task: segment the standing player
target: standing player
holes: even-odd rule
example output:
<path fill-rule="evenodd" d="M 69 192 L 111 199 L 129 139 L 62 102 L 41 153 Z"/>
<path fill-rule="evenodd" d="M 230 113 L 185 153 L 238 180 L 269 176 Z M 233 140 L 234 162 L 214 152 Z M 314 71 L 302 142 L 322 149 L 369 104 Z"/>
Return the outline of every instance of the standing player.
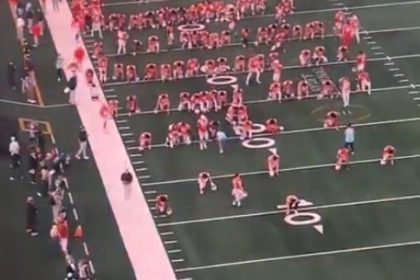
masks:
<path fill-rule="evenodd" d="M 352 155 L 353 153 L 354 155 L 354 149 L 355 133 L 351 123 L 348 123 L 347 127 L 344 131 L 344 136 L 345 140 L 344 147 L 350 151 Z"/>
<path fill-rule="evenodd" d="M 246 85 L 249 86 L 249 83 L 253 75 L 255 75 L 256 82 L 259 84 L 261 83 L 260 80 L 260 76 L 262 72 L 263 65 L 261 65 L 261 61 L 259 56 L 257 55 L 256 55 L 249 58 L 248 65 L 248 74 L 246 80 Z"/>
<path fill-rule="evenodd" d="M 240 207 L 241 205 L 241 201 L 245 198 L 246 198 L 248 194 L 247 193 L 244 189 L 242 180 L 239 173 L 235 173 L 232 180 L 232 192 L 233 200 L 232 205 L 235 206 Z"/>
<path fill-rule="evenodd" d="M 388 145 L 384 147 L 383 152 L 382 158 L 380 162 L 381 165 L 386 165 L 389 163 L 392 165 L 394 165 L 395 155 L 395 149 L 392 145 Z"/>
<path fill-rule="evenodd" d="M 156 210 L 159 215 L 170 215 L 173 213 L 172 209 L 169 205 L 168 195 L 158 195 L 156 198 L 155 206 Z"/>
<path fill-rule="evenodd" d="M 126 44 L 129 37 L 128 33 L 122 28 L 120 28 L 117 32 L 117 43 L 118 45 L 117 54 L 121 54 L 125 55 L 126 53 Z"/>
<path fill-rule="evenodd" d="M 353 30 L 350 19 L 344 25 L 341 32 L 341 45 L 343 45 L 349 47 L 354 37 L 354 35 Z"/>
<path fill-rule="evenodd" d="M 339 81 L 342 98 L 343 102 L 343 106 L 346 107 L 350 106 L 350 102 L 351 86 L 350 80 L 346 77 L 342 77 Z"/>
<path fill-rule="evenodd" d="M 270 177 L 274 177 L 278 175 L 280 170 L 280 158 L 278 154 L 274 153 L 267 157 L 267 164 L 268 172 Z"/>
<path fill-rule="evenodd" d="M 212 191 L 216 191 L 217 190 L 217 186 L 213 181 L 209 172 L 201 172 L 198 177 L 198 183 L 200 195 L 204 193 L 204 190 L 209 184 Z"/>
<path fill-rule="evenodd" d="M 209 122 L 206 116 L 205 115 L 201 115 L 197 121 L 197 127 L 199 139 L 199 144 L 200 150 L 207 149 L 207 142 L 209 137 L 208 132 L 208 128 Z"/>
<path fill-rule="evenodd" d="M 354 35 L 358 44 L 360 43 L 360 22 L 357 15 L 353 15 L 350 19 L 350 24 L 352 28 L 353 32 Z"/>

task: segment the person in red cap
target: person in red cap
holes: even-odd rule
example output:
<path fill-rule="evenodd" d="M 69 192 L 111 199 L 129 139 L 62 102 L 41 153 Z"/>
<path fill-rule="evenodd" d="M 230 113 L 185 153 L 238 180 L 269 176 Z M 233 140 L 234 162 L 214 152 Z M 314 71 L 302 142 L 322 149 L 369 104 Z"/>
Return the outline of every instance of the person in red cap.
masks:
<path fill-rule="evenodd" d="M 82 46 L 80 46 L 76 48 L 74 52 L 74 59 L 76 63 L 77 63 L 79 67 L 81 66 L 83 61 L 85 57 L 85 52 Z"/>

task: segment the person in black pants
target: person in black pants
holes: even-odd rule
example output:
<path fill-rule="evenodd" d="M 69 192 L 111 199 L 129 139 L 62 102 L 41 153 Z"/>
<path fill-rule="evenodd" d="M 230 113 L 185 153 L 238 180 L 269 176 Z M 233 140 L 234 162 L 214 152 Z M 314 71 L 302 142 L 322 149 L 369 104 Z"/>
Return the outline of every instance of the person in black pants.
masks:
<path fill-rule="evenodd" d="M 33 198 L 29 196 L 26 201 L 26 231 L 29 235 L 33 237 L 38 235 L 37 228 L 37 218 L 38 210 L 36 206 L 35 205 Z"/>
<path fill-rule="evenodd" d="M 10 87 L 12 90 L 16 90 L 16 71 L 17 69 L 14 63 L 13 62 L 9 62 L 7 68 L 7 73 L 8 83 Z"/>

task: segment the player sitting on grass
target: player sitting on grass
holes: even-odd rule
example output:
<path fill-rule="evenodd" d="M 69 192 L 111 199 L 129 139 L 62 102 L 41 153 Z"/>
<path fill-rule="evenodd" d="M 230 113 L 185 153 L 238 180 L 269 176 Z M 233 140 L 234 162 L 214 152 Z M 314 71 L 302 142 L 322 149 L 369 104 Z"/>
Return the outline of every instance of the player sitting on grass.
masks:
<path fill-rule="evenodd" d="M 156 197 L 155 208 L 156 208 L 156 212 L 160 215 L 171 215 L 173 212 L 172 208 L 169 205 L 169 200 L 167 195 L 159 195 Z"/>
<path fill-rule="evenodd" d="M 383 152 L 382 158 L 380 162 L 380 164 L 384 166 L 385 165 L 389 164 L 394 165 L 395 155 L 395 149 L 392 145 L 388 145 L 384 147 Z"/>
<path fill-rule="evenodd" d="M 280 125 L 279 124 L 277 119 L 273 118 L 270 118 L 266 120 L 265 125 L 265 132 L 267 133 L 274 134 L 279 133 L 284 130 L 284 127 Z"/>
<path fill-rule="evenodd" d="M 267 164 L 268 172 L 270 177 L 274 177 L 278 175 L 280 171 L 280 158 L 278 154 L 274 153 L 267 157 Z"/>
<path fill-rule="evenodd" d="M 198 182 L 199 190 L 200 194 L 204 194 L 204 190 L 209 184 L 212 191 L 216 191 L 217 190 L 217 186 L 213 181 L 211 177 L 210 173 L 206 172 L 201 172 L 198 177 Z"/>
<path fill-rule="evenodd" d="M 362 71 L 360 72 L 359 72 L 357 77 L 358 83 L 358 90 L 363 91 L 365 91 L 369 94 L 367 95 L 371 95 L 371 83 L 369 75 L 366 71 Z"/>
<path fill-rule="evenodd" d="M 139 151 L 150 150 L 151 150 L 151 148 L 152 136 L 150 132 L 144 132 L 140 134 L 139 141 Z"/>
<path fill-rule="evenodd" d="M 338 123 L 338 121 L 339 113 L 335 111 L 329 111 L 326 115 L 324 121 L 324 128 L 339 130 Z"/>
<path fill-rule="evenodd" d="M 338 171 L 342 170 L 343 169 L 347 169 L 349 164 L 350 154 L 349 150 L 348 149 L 343 147 L 343 148 L 338 149 L 336 158 L 337 160 L 335 166 L 335 170 Z"/>
<path fill-rule="evenodd" d="M 241 205 L 241 201 L 246 198 L 248 194 L 247 193 L 244 189 L 243 183 L 239 173 L 235 173 L 232 179 L 232 192 L 233 200 L 232 205 L 235 206 L 240 207 Z"/>

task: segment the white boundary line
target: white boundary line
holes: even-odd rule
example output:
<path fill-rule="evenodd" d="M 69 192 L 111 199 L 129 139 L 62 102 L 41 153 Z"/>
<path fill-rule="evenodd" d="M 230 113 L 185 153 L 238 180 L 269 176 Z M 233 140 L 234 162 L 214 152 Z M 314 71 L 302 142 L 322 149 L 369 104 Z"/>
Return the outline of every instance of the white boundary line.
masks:
<path fill-rule="evenodd" d="M 317 169 L 324 168 L 330 168 L 335 166 L 335 162 L 333 163 L 329 163 L 310 165 L 280 169 L 280 173 L 285 172 L 289 172 L 307 170 Z M 170 185 L 171 184 L 176 184 L 190 182 L 196 182 L 198 178 L 186 178 L 182 179 L 164 181 L 147 183 L 142 183 L 143 187 Z M 375 159 L 370 159 L 351 161 L 348 165 L 368 164 L 373 163 L 379 163 L 382 158 L 373 158 Z M 268 174 L 268 170 L 261 170 L 257 171 L 243 172 L 239 174 L 242 176 L 251 176 L 255 175 Z M 410 155 L 395 157 L 395 160 L 402 160 L 418 158 L 420 157 L 420 154 L 414 154 Z M 235 174 L 231 173 L 232 174 L 225 174 L 213 176 L 212 175 L 212 179 L 221 179 L 230 178 Z"/>
<path fill-rule="evenodd" d="M 264 137 L 268 136 L 273 137 L 291 134 L 324 131 L 332 131 L 328 128 L 324 128 L 322 125 L 317 127 L 307 128 L 291 130 L 286 130 L 276 134 L 268 133 L 262 133 L 254 135 L 254 137 Z M 420 121 L 420 117 L 415 117 L 411 118 L 407 118 L 381 121 L 353 124 L 353 127 L 365 127 L 381 125 L 395 124 L 399 123 L 414 122 Z M 167 148 L 166 144 L 154 144 L 151 148 Z M 240 136 L 232 136 L 225 139 L 228 140 L 236 140 L 240 139 Z M 133 147 L 127 147 L 127 150 L 131 151 L 132 150 L 138 150 L 138 145 Z M 199 143 L 198 139 L 191 142 L 191 145 Z M 346 128 L 345 124 L 338 127 L 341 128 Z M 184 144 L 179 145 L 182 146 L 189 146 Z"/>
<path fill-rule="evenodd" d="M 382 244 L 378 245 L 361 247 L 345 249 L 337 250 L 325 251 L 310 253 L 294 255 L 283 256 L 267 258 L 249 260 L 225 263 L 216 264 L 204 266 L 189 267 L 185 268 L 175 269 L 176 272 L 185 272 L 190 271 L 205 270 L 217 268 L 236 266 L 243 265 L 259 263 L 267 262 L 288 260 L 324 256 L 342 254 L 346 253 L 361 252 L 377 250 L 396 248 L 420 245 L 420 240 L 418 241 L 413 241 L 403 242 L 388 244 Z"/>
<path fill-rule="evenodd" d="M 99 95 L 100 102 L 92 102 L 90 98 L 86 93 L 86 83 L 79 83 L 76 92 L 76 106 L 82 122 L 89 136 L 89 142 L 93 156 L 103 183 L 104 188 L 111 207 L 116 224 L 135 276 L 138 279 L 153 279 L 176 280 L 175 274 L 154 222 L 137 178 L 133 180 L 129 199 L 124 196 L 119 175 L 115 176 L 115 170 L 121 170 L 128 169 L 133 175 L 135 173 L 124 147 L 122 138 L 117 129 L 115 122 L 110 122 L 105 133 L 102 127 L 102 121 L 99 114 L 91 112 L 99 112 L 101 104 L 106 100 L 101 88 Z M 57 51 L 62 54 L 67 63 L 72 62 L 74 49 L 78 46 L 75 41 L 74 31 L 71 27 L 72 15 L 67 2 L 62 0 L 59 11 L 53 11 L 52 4 L 48 1 L 45 17 Z M 94 68 L 89 58 L 83 61 L 82 69 Z M 77 78 L 83 81 L 85 77 L 81 71 Z M 98 83 L 98 79 L 95 73 L 93 82 Z M 66 75 L 70 74 L 67 69 Z"/>

